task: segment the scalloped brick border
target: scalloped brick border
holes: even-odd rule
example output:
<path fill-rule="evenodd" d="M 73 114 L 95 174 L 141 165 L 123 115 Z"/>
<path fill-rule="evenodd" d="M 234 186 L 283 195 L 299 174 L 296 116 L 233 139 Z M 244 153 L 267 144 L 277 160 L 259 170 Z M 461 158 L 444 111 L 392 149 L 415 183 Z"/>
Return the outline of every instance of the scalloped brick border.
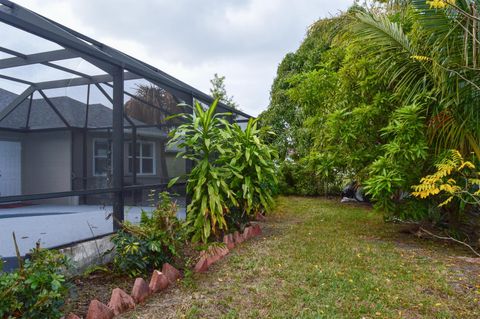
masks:
<path fill-rule="evenodd" d="M 236 246 L 247 240 L 262 234 L 262 230 L 259 224 L 254 223 L 244 229 L 243 234 L 236 231 L 232 234 L 226 234 L 223 238 L 223 242 L 226 247 L 224 248 L 212 247 L 208 252 L 202 252 L 200 259 L 194 267 L 194 271 L 198 273 L 202 273 L 208 271 L 210 266 L 224 257 Z"/>
<path fill-rule="evenodd" d="M 110 319 L 120 314 L 127 312 L 145 301 L 154 294 L 165 290 L 177 281 L 181 279 L 181 272 L 167 263 L 162 266 L 162 271 L 154 270 L 149 284 L 142 278 L 136 278 L 130 296 L 119 288 L 115 288 L 112 292 L 112 295 L 119 294 L 125 298 L 112 298 L 107 306 L 94 298 L 90 303 L 87 314 L 86 319 Z M 206 272 L 212 264 L 220 260 L 228 254 L 233 249 L 242 242 L 262 234 L 262 230 L 259 224 L 252 224 L 244 229 L 243 233 L 235 232 L 224 236 L 223 241 L 226 247 L 222 248 L 214 247 L 209 251 L 201 253 L 200 258 L 193 270 L 198 273 Z M 76 315 L 71 313 L 66 316 L 62 319 L 81 319 Z"/>

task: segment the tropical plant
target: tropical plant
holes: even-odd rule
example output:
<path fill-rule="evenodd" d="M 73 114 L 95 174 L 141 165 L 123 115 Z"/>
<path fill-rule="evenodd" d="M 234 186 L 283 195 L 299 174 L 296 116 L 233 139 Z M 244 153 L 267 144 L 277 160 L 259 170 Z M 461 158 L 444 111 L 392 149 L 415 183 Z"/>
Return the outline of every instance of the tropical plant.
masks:
<path fill-rule="evenodd" d="M 421 177 L 430 173 L 432 164 L 448 149 L 456 148 L 465 159 L 475 153 L 476 161 L 480 159 L 480 135 L 478 99 L 480 92 L 480 44 L 478 33 L 480 21 L 479 4 L 477 0 L 435 1 L 420 0 L 376 1 L 374 6 L 355 6 L 336 17 L 320 20 L 309 27 L 306 38 L 297 51 L 286 55 L 279 67 L 272 88 L 269 109 L 260 116 L 260 124 L 272 126 L 276 134 L 266 141 L 280 150 L 280 190 L 289 193 L 315 195 L 324 194 L 325 186 L 354 180 L 362 184 L 372 197 L 375 205 L 389 219 L 434 219 L 453 214 L 451 206 L 439 209 L 435 199 L 411 196 L 411 188 Z"/>
<path fill-rule="evenodd" d="M 175 123 L 176 120 L 168 117 L 172 115 L 182 113 L 184 110 L 177 102 L 174 96 L 164 89 L 154 85 L 147 85 L 143 84 L 137 86 L 135 93 L 125 104 L 125 112 L 128 117 L 138 120 L 144 123 L 154 125 L 158 124 Z"/>
<path fill-rule="evenodd" d="M 240 207 L 242 215 L 252 216 L 258 213 L 264 213 L 269 211 L 274 205 L 274 201 L 272 196 L 277 186 L 277 180 L 274 160 L 277 156 L 275 151 L 261 141 L 260 136 L 266 134 L 274 134 L 267 128 L 258 129 L 256 119 L 250 119 L 245 129 L 242 129 L 237 123 L 226 127 L 228 133 L 231 137 L 230 145 L 232 157 L 228 163 L 232 173 L 232 179 L 230 183 L 230 188 L 235 191 L 235 195 Z"/>
<path fill-rule="evenodd" d="M 435 1 L 413 0 L 405 9 L 408 22 L 392 21 L 388 15 L 363 12 L 357 13 L 356 33 L 359 41 L 365 44 L 364 49 L 372 56 L 381 57 L 382 62 L 378 67 L 384 77 L 389 79 L 390 84 L 406 105 L 422 99 L 428 112 L 429 134 L 430 143 L 435 146 L 437 155 L 447 148 L 456 148 L 465 156 L 473 151 L 480 159 L 480 127 L 478 123 L 480 111 L 477 105 L 477 98 L 480 93 L 478 65 L 479 55 L 479 47 L 476 35 L 480 21 L 476 1 L 465 0 L 455 1 Z"/>
<path fill-rule="evenodd" d="M 169 194 L 165 192 L 158 194 L 158 201 L 151 212 L 142 211 L 140 223 L 137 225 L 127 221 L 122 224 L 122 228 L 117 233 L 113 235 L 111 239 L 115 246 L 114 249 L 115 253 L 113 261 L 114 267 L 119 271 L 133 277 L 146 273 L 154 269 L 160 269 L 165 262 L 169 262 L 173 256 L 178 255 L 178 247 L 184 239 L 182 225 L 176 216 L 177 212 L 177 207 L 175 202 L 171 201 Z"/>
<path fill-rule="evenodd" d="M 185 123 L 172 132 L 170 143 L 177 145 L 186 150 L 177 155 L 193 162 L 193 168 L 188 176 L 187 191 L 192 197 L 187 209 L 187 221 L 186 226 L 190 233 L 194 242 L 202 241 L 205 245 L 211 237 L 218 237 L 230 227 L 241 229 L 247 223 L 250 218 L 258 213 L 268 212 L 273 206 L 273 196 L 277 191 L 276 168 L 274 162 L 277 156 L 275 151 L 262 140 L 273 133 L 267 128 L 258 128 L 257 120 L 251 118 L 244 129 L 238 124 L 232 124 L 227 120 L 231 113 L 216 113 L 217 99 L 207 110 L 203 110 L 202 106 L 197 102 L 194 107 L 194 114 L 182 114 Z M 170 185 L 174 184 L 179 178 L 171 179 Z"/>
<path fill-rule="evenodd" d="M 67 257 L 56 251 L 38 248 L 31 251 L 30 256 L 24 263 L 22 267 L 12 272 L 0 273 L 0 318 L 22 318 L 26 319 L 35 318 L 60 318 L 62 315 L 62 307 L 69 291 L 64 272 L 70 265 Z"/>
<path fill-rule="evenodd" d="M 428 147 L 425 135 L 425 131 L 424 116 L 422 116 L 421 106 L 414 104 L 402 107 L 395 111 L 389 124 L 382 131 L 382 135 L 389 138 L 389 142 L 382 146 L 384 154 L 380 156 L 371 164 L 370 169 L 369 177 L 365 182 L 365 190 L 376 202 L 376 207 L 388 215 L 394 214 L 398 215 L 402 201 L 406 200 L 409 195 L 410 187 L 424 170 L 424 166 L 428 156 Z M 417 212 L 411 212 L 416 214 L 417 219 L 423 217 Z M 402 216 L 406 216 L 408 212 L 404 212 Z"/>
<path fill-rule="evenodd" d="M 228 182 L 232 173 L 226 164 L 228 159 L 227 147 L 229 135 L 225 128 L 231 124 L 223 118 L 230 113 L 215 113 L 218 101 L 216 99 L 205 112 L 200 103 L 196 102 L 193 108 L 194 114 L 183 114 L 184 123 L 172 132 L 170 143 L 186 150 L 177 155 L 193 162 L 193 168 L 188 177 L 187 191 L 191 196 L 191 201 L 187 208 L 187 228 L 192 235 L 192 241 L 196 242 L 201 241 L 206 243 L 211 235 L 220 235 L 219 231 L 226 230 L 227 226 L 225 215 L 229 212 L 229 207 L 238 205 L 235 194 L 231 189 Z M 172 185 L 179 179 L 174 177 L 169 184 Z"/>

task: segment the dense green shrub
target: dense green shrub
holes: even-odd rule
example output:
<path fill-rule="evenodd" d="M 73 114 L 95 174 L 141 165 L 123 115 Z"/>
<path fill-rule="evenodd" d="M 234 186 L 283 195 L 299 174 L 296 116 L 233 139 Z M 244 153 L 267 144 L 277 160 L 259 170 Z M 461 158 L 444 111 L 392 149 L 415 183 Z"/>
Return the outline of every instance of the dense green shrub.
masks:
<path fill-rule="evenodd" d="M 381 152 L 382 138 L 378 132 L 388 124 L 390 113 L 396 102 L 385 80 L 375 71 L 379 61 L 362 53 L 362 45 L 349 40 L 354 37 L 349 30 L 352 13 L 346 13 L 334 18 L 320 20 L 310 27 L 306 38 L 298 50 L 287 55 L 279 66 L 277 76 L 273 84 L 269 109 L 260 115 L 260 123 L 272 126 L 276 134 L 267 141 L 272 145 L 278 147 L 280 155 L 280 191 L 287 194 L 316 195 L 339 194 L 344 186 L 352 180 L 363 182 L 368 175 L 368 167 Z"/>
<path fill-rule="evenodd" d="M 165 262 L 170 262 L 172 257 L 177 255 L 179 246 L 184 239 L 182 225 L 176 216 L 177 212 L 177 207 L 175 203 L 171 201 L 168 193 L 164 192 L 159 194 L 158 202 L 152 212 L 142 212 L 139 226 L 126 221 L 122 224 L 122 229 L 112 236 L 112 241 L 115 246 L 114 251 L 115 253 L 113 263 L 115 268 L 121 272 L 131 276 L 135 276 L 147 273 L 154 269 L 160 269 Z"/>
<path fill-rule="evenodd" d="M 53 250 L 41 249 L 33 249 L 30 256 L 24 263 L 23 267 L 12 272 L 8 273 L 0 273 L 0 318 L 22 318 L 26 319 L 37 318 L 59 318 L 63 315 L 61 310 L 68 293 L 68 286 L 66 282 L 64 273 L 69 265 L 67 258 L 58 252 Z"/>
<path fill-rule="evenodd" d="M 418 204 L 415 210 L 405 209 L 404 204 L 418 199 L 410 196 L 411 187 L 418 179 L 425 170 L 428 163 L 428 146 L 425 134 L 425 118 L 422 114 L 422 107 L 417 104 L 400 107 L 393 114 L 389 125 L 382 129 L 382 135 L 388 138 L 388 142 L 382 146 L 383 154 L 378 157 L 370 166 L 369 178 L 365 182 L 365 189 L 375 202 L 375 206 L 383 211 L 387 217 L 396 216 L 405 219 L 420 219 L 425 216 L 426 211 L 420 210 Z"/>
<path fill-rule="evenodd" d="M 288 195 L 294 195 L 294 194 L 306 196 L 329 195 L 340 195 L 344 181 L 344 173 L 336 168 L 334 164 L 335 159 L 330 157 L 330 154 L 325 153 L 321 154 L 313 152 L 308 156 L 297 161 L 287 160 L 281 163 L 279 169 L 279 189 L 280 193 Z"/>
<path fill-rule="evenodd" d="M 296 52 L 288 53 L 280 64 L 272 88 L 269 108 L 259 116 L 262 125 L 270 125 L 276 134 L 268 139 L 268 143 L 279 150 L 280 171 L 279 182 L 281 192 L 288 194 L 313 195 L 326 194 L 353 180 L 357 182 L 367 190 L 377 208 L 390 220 L 402 219 L 431 221 L 457 227 L 460 223 L 453 222 L 454 211 L 463 210 L 459 205 L 437 207 L 436 199 L 413 197 L 411 186 L 417 184 L 421 177 L 431 174 L 433 166 L 447 149 L 457 149 L 464 158 L 476 157 L 475 163 L 480 160 L 480 110 L 478 106 L 480 53 L 477 39 L 471 36 L 478 28 L 478 22 L 470 23 L 472 7 L 470 1 L 442 2 L 413 0 L 401 2 L 378 1 L 371 7 L 355 5 L 347 11 L 335 17 L 320 20 L 309 27 L 306 37 Z M 474 217 L 480 205 L 469 205 Z"/>

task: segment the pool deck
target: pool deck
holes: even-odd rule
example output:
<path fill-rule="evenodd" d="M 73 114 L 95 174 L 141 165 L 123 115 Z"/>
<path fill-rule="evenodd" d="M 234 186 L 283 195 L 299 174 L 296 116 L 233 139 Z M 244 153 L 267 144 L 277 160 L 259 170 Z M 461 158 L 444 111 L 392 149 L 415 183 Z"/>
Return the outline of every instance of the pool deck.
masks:
<path fill-rule="evenodd" d="M 12 236 L 14 231 L 21 255 L 25 255 L 30 250 L 35 247 L 36 241 L 40 242 L 41 247 L 48 248 L 64 245 L 111 233 L 113 230 L 113 226 L 111 214 L 112 206 L 80 205 L 76 206 L 62 205 L 34 205 L 14 208 L 0 208 L 0 256 L 9 259 L 15 256 L 15 248 Z M 125 219 L 135 223 L 139 222 L 142 210 L 151 211 L 151 207 L 136 207 L 125 207 Z M 185 220 L 185 207 L 180 207 L 176 217 Z"/>

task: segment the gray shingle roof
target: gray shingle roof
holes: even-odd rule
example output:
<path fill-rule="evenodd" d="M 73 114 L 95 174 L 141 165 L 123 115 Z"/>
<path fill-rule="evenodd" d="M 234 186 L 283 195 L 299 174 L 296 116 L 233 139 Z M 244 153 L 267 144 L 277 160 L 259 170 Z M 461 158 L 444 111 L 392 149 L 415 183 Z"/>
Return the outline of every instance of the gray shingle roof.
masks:
<path fill-rule="evenodd" d="M 44 99 L 33 99 L 28 125 L 30 129 L 63 128 L 67 126 Z M 61 115 L 63 116 L 70 126 L 74 127 L 83 128 L 85 123 L 86 111 L 86 104 L 72 98 L 65 96 L 53 97 L 49 99 Z M 93 104 L 89 106 L 88 121 L 88 128 L 112 127 L 112 110 L 101 104 Z M 0 122 L 0 128 L 25 128 L 27 123 L 29 101 L 27 99 L 19 105 L 16 109 Z M 16 94 L 0 88 L 0 112 L 6 107 L 18 96 Z M 144 123 L 134 119 L 131 120 L 137 125 L 143 125 Z M 130 124 L 125 120 L 123 125 L 130 126 Z"/>

